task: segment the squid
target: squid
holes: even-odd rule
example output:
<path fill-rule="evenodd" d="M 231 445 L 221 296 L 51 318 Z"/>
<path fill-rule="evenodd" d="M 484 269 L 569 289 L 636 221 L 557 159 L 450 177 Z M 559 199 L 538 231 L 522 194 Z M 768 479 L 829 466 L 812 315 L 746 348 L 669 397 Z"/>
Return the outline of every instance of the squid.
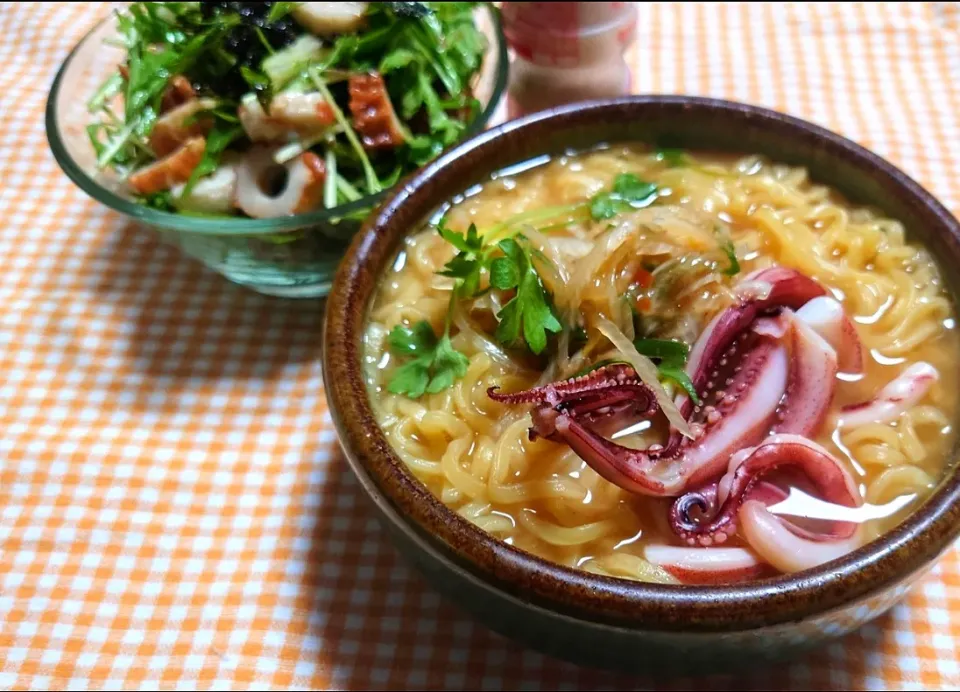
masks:
<path fill-rule="evenodd" d="M 701 401 L 697 403 L 684 393 L 674 400 L 692 434 L 686 437 L 674 429 L 663 444 L 640 450 L 624 447 L 602 435 L 619 418 L 650 418 L 658 412 L 657 398 L 629 364 L 613 363 L 576 378 L 508 394 L 491 387 L 487 396 L 504 404 L 532 404 L 530 435 L 567 445 L 604 479 L 638 495 L 674 498 L 668 520 L 680 546 L 648 545 L 646 558 L 688 583 L 704 583 L 756 576 L 767 571 L 795 572 L 821 565 L 861 546 L 865 535 L 854 521 L 820 522 L 815 530 L 772 512 L 770 508 L 788 495 L 784 487 L 803 486 L 825 502 L 853 509 L 864 504 L 857 485 L 847 466 L 812 439 L 821 430 L 834 397 L 838 372 L 862 373 L 863 349 L 854 325 L 841 306 L 818 282 L 792 269 L 776 266 L 749 274 L 736 292 L 740 300 L 711 319 L 692 349 L 686 371 Z M 937 374 L 930 364 L 919 363 L 906 371 L 871 401 L 842 410 L 841 424 L 855 425 L 867 420 L 891 420 L 924 395 Z M 747 547 L 721 547 L 736 535 Z"/>
<path fill-rule="evenodd" d="M 368 149 L 383 149 L 395 148 L 405 141 L 404 129 L 389 98 L 384 80 L 378 73 L 351 76 L 348 83 L 349 99 L 349 106 L 353 119 L 354 127 L 361 136 L 364 147 Z"/>

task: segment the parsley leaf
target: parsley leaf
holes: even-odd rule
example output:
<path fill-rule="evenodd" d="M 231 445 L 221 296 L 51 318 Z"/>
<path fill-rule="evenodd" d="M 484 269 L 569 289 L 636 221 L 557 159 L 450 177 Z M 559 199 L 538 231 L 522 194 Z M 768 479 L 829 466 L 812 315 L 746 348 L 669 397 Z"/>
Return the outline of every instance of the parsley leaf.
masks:
<path fill-rule="evenodd" d="M 462 378 L 467 372 L 469 361 L 466 355 L 457 351 L 452 345 L 448 335 L 444 335 L 440 340 L 434 355 L 434 374 L 427 388 L 427 393 L 435 393 L 450 387 L 456 379 Z"/>
<path fill-rule="evenodd" d="M 623 200 L 629 202 L 643 202 L 651 195 L 657 191 L 657 184 L 642 181 L 635 175 L 627 173 L 618 175 L 614 180 L 613 187 L 613 192 Z"/>
<path fill-rule="evenodd" d="M 442 238 L 459 250 L 458 254 L 446 264 L 439 274 L 461 280 L 461 297 L 468 298 L 478 294 L 482 270 L 486 267 L 487 259 L 483 239 L 479 236 L 475 225 L 471 224 L 465 235 L 445 227 L 441 224 L 437 229 Z"/>
<path fill-rule="evenodd" d="M 138 196 L 137 201 L 142 204 L 149 207 L 159 209 L 165 211 L 175 211 L 177 207 L 173 204 L 172 193 L 168 190 L 164 190 L 159 192 L 146 195 Z"/>
<path fill-rule="evenodd" d="M 412 329 L 398 325 L 388 334 L 387 341 L 392 351 L 398 355 L 409 355 L 422 356 L 428 354 L 436 347 L 437 339 L 429 323 L 424 320 L 414 325 Z"/>
<path fill-rule="evenodd" d="M 620 208 L 619 202 L 608 193 L 600 193 L 592 199 L 590 205 L 590 209 L 591 217 L 597 221 L 614 217 Z"/>
<path fill-rule="evenodd" d="M 468 228 L 466 235 L 452 230 L 441 225 L 437 229 L 442 238 L 459 250 L 466 252 L 479 252 L 483 247 L 483 242 L 477 231 L 475 224 L 471 224 Z"/>
<path fill-rule="evenodd" d="M 469 362 L 467 357 L 454 349 L 447 332 L 438 340 L 428 322 L 420 321 L 411 328 L 400 325 L 395 326 L 387 338 L 390 349 L 397 357 L 414 357 L 395 371 L 388 385 L 388 392 L 402 394 L 414 399 L 421 397 L 425 393 L 437 393 L 451 386 L 455 380 L 463 377 L 466 373 Z"/>
<path fill-rule="evenodd" d="M 654 202 L 657 196 L 658 186 L 654 183 L 644 182 L 631 172 L 617 175 L 610 191 L 602 191 L 593 196 L 590 201 L 590 209 L 591 217 L 596 221 L 612 218 L 621 212 L 644 207 Z"/>
<path fill-rule="evenodd" d="M 432 359 L 417 359 L 401 366 L 395 371 L 387 387 L 388 391 L 395 394 L 401 394 L 413 399 L 420 398 L 425 393 L 430 380 L 429 366 L 432 362 Z"/>
<path fill-rule="evenodd" d="M 387 54 L 381 60 L 379 67 L 380 74 L 385 74 L 398 69 L 406 67 L 417 60 L 417 55 L 407 48 L 399 48 Z"/>
<path fill-rule="evenodd" d="M 562 327 L 554 312 L 549 298 L 532 263 L 529 251 L 514 239 L 508 238 L 497 244 L 505 256 L 497 265 L 497 279 L 503 286 L 516 287 L 517 293 L 501 310 L 497 315 L 499 322 L 496 332 L 497 340 L 506 345 L 517 343 L 521 333 L 532 353 L 539 355 L 547 345 L 547 332 L 559 333 Z"/>
<path fill-rule="evenodd" d="M 510 258 L 503 257 L 495 259 L 491 264 L 490 271 L 490 281 L 494 288 L 501 290 L 508 290 L 514 288 L 519 284 L 520 278 L 519 270 L 514 262 Z"/>

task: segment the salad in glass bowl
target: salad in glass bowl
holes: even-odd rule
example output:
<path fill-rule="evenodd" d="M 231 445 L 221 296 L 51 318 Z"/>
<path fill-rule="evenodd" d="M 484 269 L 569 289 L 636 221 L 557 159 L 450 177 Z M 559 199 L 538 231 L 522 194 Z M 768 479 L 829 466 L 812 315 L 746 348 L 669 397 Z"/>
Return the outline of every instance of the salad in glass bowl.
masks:
<path fill-rule="evenodd" d="M 323 296 L 348 239 L 389 189 L 403 177 L 489 122 L 506 82 L 506 49 L 496 11 L 489 3 L 440 2 L 136 2 L 99 24 L 71 53 L 55 79 L 47 109 L 47 131 L 53 153 L 69 177 L 95 199 L 159 230 L 166 238 L 232 280 L 269 294 L 294 296 Z"/>

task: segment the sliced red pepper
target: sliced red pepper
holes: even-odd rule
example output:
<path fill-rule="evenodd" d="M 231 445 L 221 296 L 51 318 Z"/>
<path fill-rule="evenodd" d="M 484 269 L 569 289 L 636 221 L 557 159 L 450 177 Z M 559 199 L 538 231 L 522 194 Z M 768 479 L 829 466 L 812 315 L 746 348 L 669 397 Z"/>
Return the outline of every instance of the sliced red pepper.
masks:
<path fill-rule="evenodd" d="M 634 272 L 634 282 L 644 289 L 650 288 L 654 282 L 654 275 L 641 266 Z"/>

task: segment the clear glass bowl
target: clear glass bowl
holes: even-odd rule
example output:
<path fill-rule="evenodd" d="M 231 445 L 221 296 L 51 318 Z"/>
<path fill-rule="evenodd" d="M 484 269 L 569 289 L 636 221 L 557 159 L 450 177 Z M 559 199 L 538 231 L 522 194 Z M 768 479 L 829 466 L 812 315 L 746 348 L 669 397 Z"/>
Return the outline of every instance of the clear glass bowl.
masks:
<path fill-rule="evenodd" d="M 126 195 L 122 182 L 108 170 L 97 171 L 94 154 L 85 129 L 94 119 L 85 106 L 90 97 L 124 58 L 123 50 L 104 43 L 104 39 L 117 35 L 114 14 L 93 28 L 70 53 L 55 77 L 46 107 L 45 122 L 48 141 L 58 163 L 70 179 L 95 200 L 159 233 L 162 238 L 232 281 L 262 293 L 286 297 L 323 297 L 329 290 L 338 261 L 365 217 L 389 194 L 387 190 L 344 205 L 300 215 L 268 219 L 192 217 L 141 206 Z M 507 82 L 508 53 L 497 9 L 486 3 L 477 9 L 477 22 L 490 44 L 473 90 L 483 108 L 465 133 L 465 139 L 486 127 L 497 110 Z"/>

